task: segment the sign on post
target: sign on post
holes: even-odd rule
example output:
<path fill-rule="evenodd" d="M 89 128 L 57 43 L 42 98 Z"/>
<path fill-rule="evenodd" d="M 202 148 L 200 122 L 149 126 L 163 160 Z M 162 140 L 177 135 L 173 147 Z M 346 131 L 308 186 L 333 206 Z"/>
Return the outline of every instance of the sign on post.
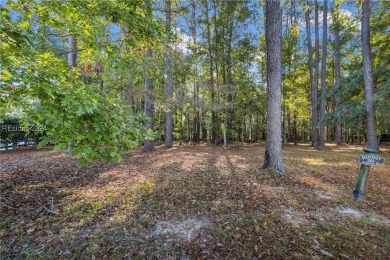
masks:
<path fill-rule="evenodd" d="M 352 198 L 354 200 L 363 200 L 365 196 L 365 192 L 366 184 L 370 169 L 371 166 L 378 166 L 384 163 L 384 158 L 380 156 L 373 154 L 377 152 L 375 149 L 369 148 L 365 148 L 362 150 L 366 153 L 364 154 L 359 156 L 355 159 L 361 164 L 360 168 L 356 187 L 353 191 Z"/>
<path fill-rule="evenodd" d="M 357 162 L 363 165 L 370 166 L 378 166 L 384 163 L 385 159 L 382 157 L 377 155 L 371 154 L 365 154 L 361 155 L 356 158 Z"/>

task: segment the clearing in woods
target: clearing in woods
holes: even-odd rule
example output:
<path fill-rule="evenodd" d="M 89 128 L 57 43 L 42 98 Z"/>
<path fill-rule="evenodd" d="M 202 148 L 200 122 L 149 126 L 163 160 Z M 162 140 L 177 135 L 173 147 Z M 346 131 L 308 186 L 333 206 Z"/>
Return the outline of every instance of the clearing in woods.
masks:
<path fill-rule="evenodd" d="M 264 149 L 264 144 L 253 144 L 242 147 L 226 149 L 209 145 L 187 146 L 176 146 L 170 149 L 159 147 L 153 153 L 144 153 L 140 150 L 131 151 L 124 155 L 123 164 L 93 163 L 86 168 L 78 169 L 75 159 L 62 152 L 54 152 L 49 149 L 24 149 L 0 153 L 0 259 L 29 258 L 116 259 L 125 258 L 140 259 L 149 258 L 172 259 L 226 259 L 291 258 L 354 258 L 386 259 L 390 254 L 390 164 L 390 153 L 380 153 L 388 161 L 380 167 L 372 167 L 367 186 L 366 199 L 360 202 L 351 201 L 351 195 L 356 182 L 359 165 L 355 159 L 361 152 L 361 146 L 337 146 L 328 145 L 326 149 L 316 151 L 306 145 L 288 146 L 283 150 L 287 175 L 283 176 L 262 169 Z"/>

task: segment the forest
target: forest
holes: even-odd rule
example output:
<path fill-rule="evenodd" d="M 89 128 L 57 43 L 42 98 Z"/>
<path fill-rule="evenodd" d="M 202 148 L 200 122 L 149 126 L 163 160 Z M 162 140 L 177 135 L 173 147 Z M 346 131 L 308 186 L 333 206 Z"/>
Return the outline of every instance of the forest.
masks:
<path fill-rule="evenodd" d="M 363 174 L 366 165 L 355 158 L 366 147 L 385 161 L 390 158 L 390 1 L 384 0 L 65 0 L 0 0 L 0 259 L 11 259 L 96 259 L 162 259 L 365 258 L 385 259 L 390 253 L 390 197 L 390 167 L 386 164 L 371 168 L 366 192 L 364 182 L 358 202 L 350 199 L 359 171 Z"/>

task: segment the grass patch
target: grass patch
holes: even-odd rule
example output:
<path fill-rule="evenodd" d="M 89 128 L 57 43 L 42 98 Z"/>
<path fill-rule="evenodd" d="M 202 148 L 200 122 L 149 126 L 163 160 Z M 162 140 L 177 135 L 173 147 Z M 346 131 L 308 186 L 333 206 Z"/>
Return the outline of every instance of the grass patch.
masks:
<path fill-rule="evenodd" d="M 58 151 L 50 150 L 49 151 L 45 150 L 46 151 L 38 151 L 34 153 L 34 156 L 37 157 L 46 157 L 52 155 L 56 153 L 58 153 Z"/>
<path fill-rule="evenodd" d="M 0 230 L 1 230 L 5 229 L 9 227 L 11 223 L 11 218 L 6 218 L 5 220 L 1 220 L 0 223 Z"/>
<path fill-rule="evenodd" d="M 71 205 L 69 208 L 65 209 L 64 213 L 66 216 L 78 218 L 90 217 L 90 218 L 95 216 L 99 210 L 101 210 L 103 206 L 103 202 L 99 201 L 94 201 L 96 202 L 77 202 Z"/>

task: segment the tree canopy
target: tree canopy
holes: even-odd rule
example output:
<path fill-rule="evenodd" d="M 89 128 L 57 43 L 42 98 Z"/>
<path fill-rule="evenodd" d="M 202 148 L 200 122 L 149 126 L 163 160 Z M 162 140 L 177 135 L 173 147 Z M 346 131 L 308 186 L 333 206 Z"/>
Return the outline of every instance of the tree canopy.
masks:
<path fill-rule="evenodd" d="M 120 160 L 122 151 L 137 147 L 144 141 L 161 142 L 166 141 L 166 131 L 172 131 L 173 141 L 210 141 L 214 144 L 265 140 L 266 136 L 266 81 L 267 69 L 263 2 L 249 1 L 140 1 L 136 0 L 102 1 L 53 1 L 15 0 L 0 4 L 0 76 L 0 109 L 4 119 L 17 116 L 23 124 L 40 126 L 42 138 L 40 145 L 55 144 L 55 149 L 61 149 L 73 143 L 71 151 L 83 164 L 95 159 Z M 282 136 L 284 144 L 311 141 L 312 129 L 325 128 L 323 138 L 330 142 L 335 139 L 337 124 L 343 142 L 362 141 L 365 137 L 365 105 L 361 51 L 362 47 L 360 30 L 361 4 L 349 1 L 335 0 L 328 3 L 328 24 L 316 23 L 314 2 L 282 1 Z M 389 61 L 389 1 L 373 1 L 371 5 L 371 38 L 374 91 L 372 99 L 378 105 L 376 112 L 377 135 L 389 133 Z M 71 34 L 77 38 L 77 67 L 70 67 L 66 61 L 69 53 L 68 38 Z M 319 113 L 319 123 L 313 123 L 311 105 L 321 107 L 325 113 Z M 317 101 L 313 101 L 312 87 L 322 81 L 322 96 L 317 95 Z M 317 59 L 315 47 L 307 44 L 316 40 L 315 25 L 321 33 Z M 153 114 L 145 115 L 145 97 L 151 97 Z M 336 52 L 340 58 L 340 77 L 336 83 Z M 324 2 L 318 1 L 319 19 L 325 11 Z M 153 85 L 152 90 L 145 87 L 148 78 Z M 171 119 L 164 121 L 168 111 Z M 316 79 L 310 77 L 317 73 Z"/>

